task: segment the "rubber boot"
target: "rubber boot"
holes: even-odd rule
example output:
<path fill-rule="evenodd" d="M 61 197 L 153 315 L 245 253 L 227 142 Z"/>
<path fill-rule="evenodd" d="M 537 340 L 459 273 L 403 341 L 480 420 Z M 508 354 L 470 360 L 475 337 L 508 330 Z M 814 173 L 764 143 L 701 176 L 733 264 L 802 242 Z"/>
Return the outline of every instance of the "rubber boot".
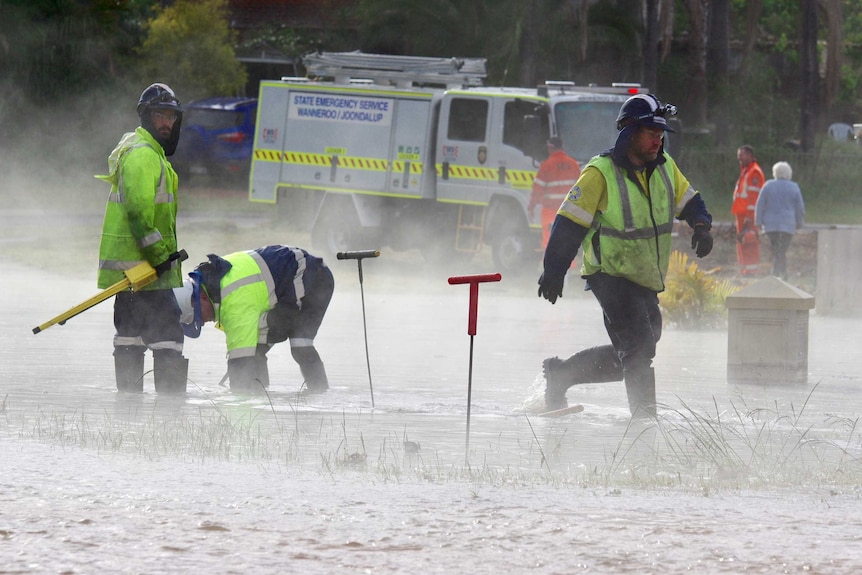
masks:
<path fill-rule="evenodd" d="M 154 353 L 154 373 L 155 389 L 157 393 L 165 393 L 182 394 L 186 393 L 187 387 L 188 365 L 188 359 L 183 357 L 181 353 L 173 350 L 156 350 Z"/>
<path fill-rule="evenodd" d="M 258 345 L 256 356 L 255 355 L 256 362 L 255 366 L 256 380 L 264 389 L 269 389 L 270 381 L 268 371 L 268 358 L 262 348 L 268 351 L 269 347 Z"/>
<path fill-rule="evenodd" d="M 115 371 L 117 390 L 121 392 L 136 393 L 143 393 L 144 357 L 146 347 L 142 346 L 123 346 L 114 348 L 114 354 Z"/>
<path fill-rule="evenodd" d="M 555 357 L 544 360 L 543 369 L 546 382 L 545 396 L 546 408 L 550 410 L 562 409 L 568 406 L 566 398 L 567 389 L 572 385 L 590 383 L 600 383 L 618 381 L 623 380 L 623 371 L 617 355 L 612 345 L 606 345 L 585 349 L 564 360 Z"/>
<path fill-rule="evenodd" d="M 254 356 L 231 359 L 228 362 L 228 375 L 231 392 L 249 394 L 263 394 L 269 385 L 269 377 L 268 372 L 267 359 L 265 355 L 259 353 Z"/>
<path fill-rule="evenodd" d="M 630 368 L 625 370 L 625 381 L 630 411 L 633 418 L 656 418 L 656 410 L 655 375 L 653 367 L 640 367 L 636 368 Z"/>
<path fill-rule="evenodd" d="M 306 388 L 309 393 L 324 393 L 329 389 L 328 380 L 323 363 L 314 347 L 297 347 L 291 349 L 292 355 L 299 365 L 304 381 Z"/>
<path fill-rule="evenodd" d="M 329 387 L 324 365 L 321 360 L 318 362 L 304 365 L 300 365 L 300 369 L 303 376 L 305 385 L 308 392 L 314 394 L 326 392 Z"/>

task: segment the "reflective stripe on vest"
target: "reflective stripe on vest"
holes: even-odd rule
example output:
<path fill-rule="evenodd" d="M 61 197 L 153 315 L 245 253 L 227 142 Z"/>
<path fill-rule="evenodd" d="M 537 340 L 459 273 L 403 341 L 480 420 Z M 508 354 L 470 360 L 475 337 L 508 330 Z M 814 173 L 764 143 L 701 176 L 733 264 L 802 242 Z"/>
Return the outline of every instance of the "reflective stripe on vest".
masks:
<path fill-rule="evenodd" d="M 158 250 L 170 253 L 177 250 L 174 221 L 176 201 L 175 182 L 168 177 L 168 164 L 153 142 L 147 141 L 148 135 L 136 131 L 136 143 L 128 147 L 119 157 L 115 182 L 108 197 L 100 245 L 98 284 L 100 288 L 106 288 L 125 278 L 123 272 L 149 259 L 144 250 L 150 249 L 161 242 L 165 247 Z M 140 148 L 149 148 L 158 158 L 160 169 L 158 182 L 153 195 L 153 228 L 142 238 L 133 237 L 127 205 L 130 197 L 127 192 L 122 163 L 127 162 L 151 161 L 147 159 L 135 157 L 130 159 L 129 154 Z M 169 273 L 164 274 L 157 280 L 143 289 L 168 289 L 182 283 L 180 265 L 174 265 Z"/>
<path fill-rule="evenodd" d="M 229 359 L 254 356 L 258 342 L 262 340 L 261 335 L 267 332 L 266 314 L 277 302 L 272 274 L 258 253 L 250 251 L 231 254 L 223 258 L 231 263 L 232 267 L 221 281 L 221 302 L 217 307 L 217 326 L 225 331 Z"/>
<path fill-rule="evenodd" d="M 656 166 L 649 180 L 649 198 L 640 190 L 638 185 L 627 178 L 625 172 L 618 167 L 607 157 L 599 157 L 590 162 L 604 174 L 607 185 L 608 207 L 604 213 L 597 213 L 583 244 L 585 252 L 581 273 L 588 275 L 601 271 L 610 275 L 621 277 L 658 292 L 663 290 L 671 248 L 671 236 L 676 205 L 672 184 L 674 180 L 668 170 L 669 163 Z M 593 238 L 598 233 L 600 254 L 593 249 Z"/>

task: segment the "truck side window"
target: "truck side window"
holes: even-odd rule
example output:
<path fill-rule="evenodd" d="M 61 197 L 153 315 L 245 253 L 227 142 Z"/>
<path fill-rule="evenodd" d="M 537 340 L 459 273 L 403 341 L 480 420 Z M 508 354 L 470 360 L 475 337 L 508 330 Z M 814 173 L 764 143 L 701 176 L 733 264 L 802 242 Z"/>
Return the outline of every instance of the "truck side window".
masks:
<path fill-rule="evenodd" d="M 485 140 L 488 111 L 488 101 L 479 99 L 455 98 L 451 103 L 447 134 L 448 139 L 463 141 L 481 142 Z"/>
<path fill-rule="evenodd" d="M 541 159 L 547 156 L 546 146 L 545 144 L 550 132 L 547 107 L 543 107 L 533 103 L 516 100 L 505 103 L 504 111 L 503 143 L 519 150 L 525 154 Z"/>

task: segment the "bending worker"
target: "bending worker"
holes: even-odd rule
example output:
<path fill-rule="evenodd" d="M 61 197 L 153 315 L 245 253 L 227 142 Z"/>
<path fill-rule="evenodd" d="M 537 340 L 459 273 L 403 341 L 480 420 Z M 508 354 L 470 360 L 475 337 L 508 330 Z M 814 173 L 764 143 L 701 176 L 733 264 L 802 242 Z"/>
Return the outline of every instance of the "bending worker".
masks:
<path fill-rule="evenodd" d="M 618 136 L 614 147 L 591 159 L 558 211 L 544 258 L 544 271 L 539 280 L 539 295 L 553 304 L 562 294 L 564 277 L 580 246 L 585 249 L 580 273 L 602 308 L 606 329 L 612 344 L 583 350 L 564 360 L 554 357 L 543 361 L 546 380 L 545 398 L 548 410 L 566 407 L 566 392 L 570 385 L 625 380 L 629 408 L 633 416 L 654 416 L 656 412 L 655 377 L 652 362 L 661 333 L 662 321 L 657 294 L 664 290 L 672 244 L 671 235 L 675 218 L 686 221 L 693 229 L 692 246 L 698 257 L 705 257 L 712 250 L 711 217 L 703 201 L 663 148 L 664 132 L 672 132 L 664 116 L 676 113 L 676 107 L 661 104 L 655 96 L 643 94 L 631 97 L 622 105 L 617 120 Z"/>
<path fill-rule="evenodd" d="M 217 327 L 225 332 L 228 352 L 228 374 L 231 391 L 258 392 L 269 386 L 267 353 L 274 344 L 289 340 L 293 358 L 298 363 L 308 392 L 321 393 L 328 389 L 328 381 L 323 363 L 313 343 L 333 294 L 334 284 L 332 273 L 322 260 L 302 249 L 283 245 L 271 245 L 251 251 L 238 252 L 221 257 L 210 253 L 208 262 L 200 263 L 175 293 L 182 312 L 181 319 L 186 336 L 199 337 L 203 322 L 214 321 Z"/>
<path fill-rule="evenodd" d="M 124 271 L 145 261 L 154 267 L 159 278 L 139 291 L 125 291 L 117 294 L 114 303 L 114 359 L 117 390 L 137 393 L 143 390 L 144 356 L 148 347 L 153 353 L 153 372 L 156 392 L 186 392 L 188 360 L 182 357 L 184 334 L 179 322 L 180 313 L 172 289 L 182 285 L 180 262 L 170 263 L 169 256 L 177 251 L 176 225 L 178 177 L 166 157 L 173 155 L 178 142 L 182 117 L 180 103 L 171 88 L 156 82 L 142 92 L 137 105 L 141 125 L 133 132 L 125 133 L 109 157 L 109 174 L 97 177 L 111 183 L 111 189 L 106 206 L 99 251 L 98 287 L 104 289 L 124 279 Z"/>

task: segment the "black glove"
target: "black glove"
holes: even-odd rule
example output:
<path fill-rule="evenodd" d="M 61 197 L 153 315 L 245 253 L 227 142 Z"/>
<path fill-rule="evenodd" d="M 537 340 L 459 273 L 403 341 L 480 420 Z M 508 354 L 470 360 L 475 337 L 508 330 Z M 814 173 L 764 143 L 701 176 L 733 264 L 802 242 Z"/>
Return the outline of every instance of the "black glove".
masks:
<path fill-rule="evenodd" d="M 188 258 L 186 250 L 182 249 L 178 251 L 171 254 L 166 260 L 154 267 L 155 272 L 156 270 L 157 277 L 161 277 L 164 273 L 170 270 L 172 266 L 172 264 L 175 260 L 184 261 Z"/>
<path fill-rule="evenodd" d="M 154 267 L 157 277 L 160 277 L 171 269 L 173 261 L 172 259 L 168 259 Z"/>
<path fill-rule="evenodd" d="M 554 305 L 558 297 L 562 297 L 564 280 L 564 276 L 556 277 L 547 276 L 544 272 L 540 277 L 538 281 L 539 286 L 538 291 L 538 296 L 544 298 Z"/>
<path fill-rule="evenodd" d="M 698 258 L 704 257 L 711 252 L 713 245 L 713 239 L 706 224 L 695 224 L 691 245 L 692 249 L 695 249 L 695 252 Z"/>

